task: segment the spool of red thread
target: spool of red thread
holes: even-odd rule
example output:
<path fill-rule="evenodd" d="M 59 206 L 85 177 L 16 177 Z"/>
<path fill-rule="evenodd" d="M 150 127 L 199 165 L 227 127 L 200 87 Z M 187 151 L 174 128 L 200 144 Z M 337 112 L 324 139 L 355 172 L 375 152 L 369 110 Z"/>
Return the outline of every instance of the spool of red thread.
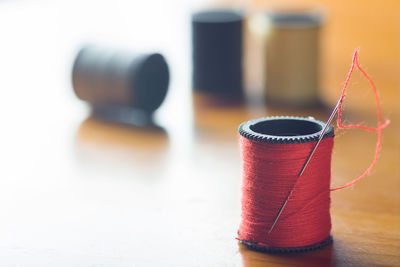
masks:
<path fill-rule="evenodd" d="M 267 252 L 293 252 L 311 250 L 327 245 L 332 241 L 331 235 L 330 200 L 331 157 L 333 146 L 334 129 L 330 126 L 303 175 L 298 176 L 317 140 L 325 124 L 312 118 L 288 117 L 268 117 L 245 122 L 239 126 L 241 152 L 243 164 L 242 213 L 242 220 L 238 232 L 238 240 L 251 249 Z M 272 231 L 268 233 L 278 213 L 289 193 L 293 188 L 293 191 L 284 210 Z"/>

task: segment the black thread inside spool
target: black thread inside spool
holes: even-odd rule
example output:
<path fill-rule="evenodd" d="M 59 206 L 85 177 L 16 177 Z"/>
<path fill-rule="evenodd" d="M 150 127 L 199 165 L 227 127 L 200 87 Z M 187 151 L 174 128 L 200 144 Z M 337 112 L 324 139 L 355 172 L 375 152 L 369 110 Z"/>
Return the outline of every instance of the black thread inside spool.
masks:
<path fill-rule="evenodd" d="M 277 136 L 297 136 L 314 134 L 322 130 L 322 126 L 321 125 L 311 121 L 301 120 L 295 120 L 286 119 L 282 120 L 271 120 L 261 121 L 250 126 L 251 130 L 257 133 L 262 134 Z"/>

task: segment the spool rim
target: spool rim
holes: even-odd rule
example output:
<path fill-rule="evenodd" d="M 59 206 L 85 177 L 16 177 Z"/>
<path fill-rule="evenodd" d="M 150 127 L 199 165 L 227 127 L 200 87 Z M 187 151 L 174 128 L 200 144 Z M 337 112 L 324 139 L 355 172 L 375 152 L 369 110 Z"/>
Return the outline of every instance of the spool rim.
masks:
<path fill-rule="evenodd" d="M 290 247 L 286 248 L 282 247 L 270 247 L 256 244 L 256 243 L 249 242 L 241 240 L 240 239 L 240 243 L 244 245 L 248 248 L 252 250 L 268 253 L 278 254 L 281 253 L 290 253 L 301 252 L 312 251 L 326 246 L 332 243 L 333 239 L 331 235 L 329 237 L 317 243 L 311 245 L 300 247 Z"/>
<path fill-rule="evenodd" d="M 239 134 L 244 137 L 251 140 L 268 143 L 277 144 L 291 144 L 312 142 L 317 141 L 321 133 L 324 126 L 325 126 L 325 122 L 315 119 L 311 117 L 281 116 L 275 116 L 271 117 L 265 117 L 252 120 L 242 123 L 239 127 Z M 298 123 L 297 127 L 303 126 L 303 128 L 307 126 L 316 127 L 311 133 L 307 132 L 308 131 L 304 132 L 304 129 L 299 130 L 299 134 L 282 135 L 263 133 L 257 130 L 257 125 L 270 123 L 270 127 L 279 127 L 279 123 L 285 128 L 292 127 L 292 130 L 296 128 L 296 126 L 291 126 L 290 124 Z M 334 137 L 334 130 L 332 126 L 329 126 L 328 129 L 322 138 Z M 265 126 L 259 126 L 259 128 L 267 127 Z M 273 129 L 271 130 L 277 131 L 277 129 Z M 300 134 L 303 132 L 304 134 Z"/>
<path fill-rule="evenodd" d="M 128 85 L 131 94 L 130 105 L 138 109 L 144 110 L 148 112 L 153 112 L 159 108 L 163 103 L 167 95 L 170 81 L 170 73 L 168 64 L 164 56 L 159 53 L 151 53 L 139 56 L 130 64 L 129 71 L 130 75 Z M 152 78 L 157 76 L 157 79 Z"/>
<path fill-rule="evenodd" d="M 321 26 L 324 22 L 324 16 L 322 11 L 319 7 L 314 9 L 306 10 L 268 10 L 267 13 L 268 21 L 276 27 L 284 29 L 298 29 L 317 28 Z"/>
<path fill-rule="evenodd" d="M 203 24 L 212 24 L 231 23 L 242 22 L 244 18 L 244 16 L 242 12 L 236 10 L 230 9 L 224 9 L 220 8 L 222 9 L 207 9 L 199 11 L 193 14 L 192 15 L 192 23 Z"/>

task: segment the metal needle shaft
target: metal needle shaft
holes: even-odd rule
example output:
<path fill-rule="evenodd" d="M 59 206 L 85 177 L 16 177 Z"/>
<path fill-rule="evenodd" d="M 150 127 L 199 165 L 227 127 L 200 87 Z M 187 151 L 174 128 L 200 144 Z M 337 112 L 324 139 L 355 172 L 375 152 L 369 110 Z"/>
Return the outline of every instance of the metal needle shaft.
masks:
<path fill-rule="evenodd" d="M 323 137 L 330 125 L 330 124 L 338 110 L 342 101 L 342 98 L 340 98 L 337 103 L 330 116 L 327 122 L 322 130 L 317 142 L 314 147 L 312 151 L 309 155 L 303 167 L 298 176 L 299 178 L 303 174 L 312 157 L 316 150 Z M 292 193 L 294 188 L 292 188 L 284 202 L 279 211 L 273 223 L 268 232 L 268 234 L 270 234 L 282 213 Z"/>
<path fill-rule="evenodd" d="M 320 135 L 317 142 L 312 151 L 308 157 L 306 162 L 303 167 L 300 173 L 299 174 L 299 178 L 303 174 L 307 166 L 316 150 L 323 137 L 330 125 L 330 124 L 338 110 L 341 103 L 341 98 L 340 98 L 331 114 Z"/>
<path fill-rule="evenodd" d="M 283 204 L 280 209 L 273 223 L 268 232 L 268 236 L 271 233 L 280 216 L 284 209 L 293 190 L 291 190 Z"/>

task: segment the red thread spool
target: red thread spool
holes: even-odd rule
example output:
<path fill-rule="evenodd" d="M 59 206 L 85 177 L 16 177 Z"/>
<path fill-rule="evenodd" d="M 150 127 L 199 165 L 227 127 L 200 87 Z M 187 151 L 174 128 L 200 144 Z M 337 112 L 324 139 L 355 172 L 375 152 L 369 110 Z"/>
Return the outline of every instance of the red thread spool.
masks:
<path fill-rule="evenodd" d="M 243 164 L 242 215 L 242 220 L 238 232 L 239 240 L 249 248 L 267 252 L 286 252 L 310 250 L 323 246 L 331 242 L 330 194 L 331 158 L 333 145 L 334 129 L 330 126 L 303 175 L 298 177 L 299 173 L 313 148 L 324 126 L 323 122 L 311 118 L 289 117 L 269 117 L 249 121 L 241 124 L 239 128 L 241 149 Z M 293 192 L 285 208 L 271 234 L 267 234 L 288 194 L 294 186 Z"/>

